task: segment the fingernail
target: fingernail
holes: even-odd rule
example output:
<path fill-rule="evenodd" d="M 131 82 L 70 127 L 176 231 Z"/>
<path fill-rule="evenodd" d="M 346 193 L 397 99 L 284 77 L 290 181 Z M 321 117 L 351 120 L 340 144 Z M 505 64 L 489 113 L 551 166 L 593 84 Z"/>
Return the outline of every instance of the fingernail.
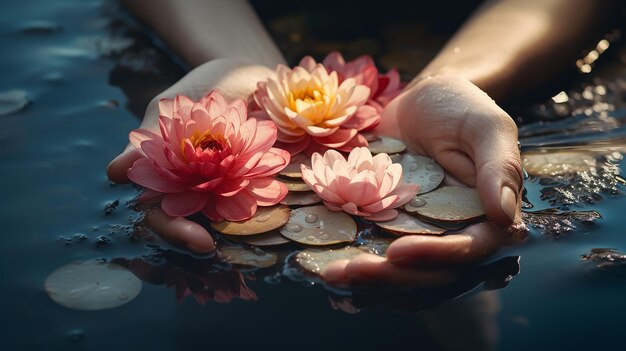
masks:
<path fill-rule="evenodd" d="M 503 212 L 509 217 L 511 221 L 514 221 L 516 213 L 517 201 L 515 192 L 508 186 L 503 186 L 501 190 L 501 196 L 500 201 Z"/>

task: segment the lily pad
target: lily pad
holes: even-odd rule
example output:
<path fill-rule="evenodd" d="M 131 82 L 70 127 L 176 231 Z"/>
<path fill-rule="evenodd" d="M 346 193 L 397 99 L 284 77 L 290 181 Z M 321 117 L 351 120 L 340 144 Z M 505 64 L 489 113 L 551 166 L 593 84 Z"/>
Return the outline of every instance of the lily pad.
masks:
<path fill-rule="evenodd" d="M 310 205 L 318 203 L 322 201 L 322 200 L 316 193 L 312 192 L 291 192 L 279 203 L 290 206 L 295 206 Z"/>
<path fill-rule="evenodd" d="M 219 249 L 219 257 L 226 262 L 234 265 L 238 265 L 259 268 L 265 268 L 270 267 L 277 263 L 278 257 L 276 253 L 270 252 L 266 252 L 260 249 L 256 249 L 252 250 L 240 247 L 226 246 Z"/>
<path fill-rule="evenodd" d="M 301 165 L 303 164 L 307 166 L 311 167 L 311 159 L 305 155 L 301 153 L 291 157 L 291 162 L 283 170 L 279 172 L 279 175 L 286 177 L 295 178 L 302 178 Z"/>
<path fill-rule="evenodd" d="M 253 217 L 247 220 L 235 222 L 233 221 L 211 222 L 210 224 L 212 228 L 224 234 L 233 235 L 251 235 L 265 233 L 283 226 L 289 219 L 290 208 L 283 205 L 276 205 L 278 206 L 266 207 L 258 207 L 257 211 Z"/>
<path fill-rule="evenodd" d="M 292 210 L 287 224 L 280 229 L 280 233 L 289 239 L 303 244 L 320 246 L 351 242 L 355 240 L 357 233 L 357 226 L 354 220 L 350 216 L 343 212 L 335 212 L 329 211 L 325 206 L 312 206 L 310 207 L 303 207 Z"/>
<path fill-rule="evenodd" d="M 237 238 L 242 241 L 248 244 L 256 246 L 272 246 L 285 244 L 290 242 L 292 242 L 280 234 L 279 230 L 273 230 L 267 233 L 245 236 L 238 236 Z"/>
<path fill-rule="evenodd" d="M 462 222 L 474 220 L 485 215 L 478 193 L 475 189 L 461 186 L 443 186 L 429 193 L 418 195 L 405 205 L 405 210 L 431 220 L 443 222 Z"/>
<path fill-rule="evenodd" d="M 368 240 L 367 240 L 357 248 L 363 251 L 381 256 L 385 256 L 388 246 L 395 240 L 391 238 L 373 238 Z"/>
<path fill-rule="evenodd" d="M 95 260 L 90 261 L 74 262 L 59 268 L 49 275 L 45 282 L 45 290 L 53 301 L 65 307 L 78 310 L 99 310 L 115 308 L 123 305 L 131 301 L 140 293 L 142 286 L 141 280 L 125 268 L 116 264 Z"/>
<path fill-rule="evenodd" d="M 400 211 L 398 217 L 392 221 L 382 222 L 376 222 L 377 225 L 392 234 L 396 235 L 419 234 L 425 234 L 440 235 L 446 232 L 446 229 L 424 222 L 419 219 L 404 212 Z"/>
<path fill-rule="evenodd" d="M 405 143 L 400 140 L 393 138 L 384 136 L 380 136 L 379 139 L 369 142 L 368 145 L 369 150 L 374 154 L 385 153 L 390 154 L 403 152 L 407 147 Z"/>
<path fill-rule="evenodd" d="M 335 261 L 347 259 L 351 259 L 357 256 L 365 253 L 365 251 L 355 247 L 346 247 L 344 248 L 331 250 L 309 249 L 304 250 L 298 253 L 295 258 L 296 261 L 302 268 L 311 273 L 318 274 L 322 272 L 329 264 Z"/>
<path fill-rule="evenodd" d="M 408 153 L 401 156 L 400 164 L 402 165 L 404 180 L 407 183 L 419 184 L 418 194 L 421 194 L 429 192 L 437 188 L 443 180 L 445 175 L 444 171 L 441 166 L 432 159 L 422 156 Z"/>
<path fill-rule="evenodd" d="M 363 132 L 359 133 L 367 140 L 365 141 L 371 142 L 375 141 L 380 140 L 380 137 L 375 133 L 371 131 L 367 132 Z"/>
<path fill-rule="evenodd" d="M 282 182 L 286 185 L 288 190 L 291 192 L 300 192 L 311 191 L 311 190 L 306 183 L 304 183 L 301 179 L 293 178 L 282 177 L 280 178 L 276 178 L 281 182 Z"/>

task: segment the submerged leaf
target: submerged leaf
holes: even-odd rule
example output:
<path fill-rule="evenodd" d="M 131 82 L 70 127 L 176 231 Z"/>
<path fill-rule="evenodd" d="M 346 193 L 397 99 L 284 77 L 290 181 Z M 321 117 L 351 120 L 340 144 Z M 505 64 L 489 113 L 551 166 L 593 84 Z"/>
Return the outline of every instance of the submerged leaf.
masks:
<path fill-rule="evenodd" d="M 135 275 L 122 266 L 97 260 L 74 262 L 59 268 L 49 275 L 45 282 L 45 290 L 52 300 L 65 307 L 78 310 L 99 310 L 119 307 L 133 300 L 141 292 L 142 282 Z"/>

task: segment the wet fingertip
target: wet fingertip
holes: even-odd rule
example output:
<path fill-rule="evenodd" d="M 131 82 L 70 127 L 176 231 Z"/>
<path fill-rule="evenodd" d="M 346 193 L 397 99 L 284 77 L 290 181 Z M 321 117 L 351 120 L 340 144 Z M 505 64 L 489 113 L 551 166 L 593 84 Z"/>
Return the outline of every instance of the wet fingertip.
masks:
<path fill-rule="evenodd" d="M 330 263 L 324 270 L 320 272 L 320 276 L 327 282 L 332 284 L 341 282 L 345 282 L 345 267 L 349 264 L 349 260 L 345 259 L 346 260 L 341 260 Z"/>
<path fill-rule="evenodd" d="M 422 237 L 418 235 L 411 235 L 398 239 L 390 245 L 386 252 L 386 256 L 389 262 L 396 265 L 410 265 L 419 262 L 420 257 L 419 252 L 420 245 L 424 243 L 427 238 Z"/>
<path fill-rule="evenodd" d="M 142 156 L 136 150 L 127 148 L 120 154 L 113 159 L 107 166 L 106 171 L 108 178 L 112 181 L 116 183 L 127 183 L 130 181 L 127 174 L 128 169 L 131 168 L 135 161 Z"/>
<path fill-rule="evenodd" d="M 187 246 L 189 250 L 195 253 L 200 254 L 207 254 L 211 253 L 215 251 L 216 247 L 215 241 L 209 236 L 206 240 L 198 241 L 199 242 L 189 243 Z"/>

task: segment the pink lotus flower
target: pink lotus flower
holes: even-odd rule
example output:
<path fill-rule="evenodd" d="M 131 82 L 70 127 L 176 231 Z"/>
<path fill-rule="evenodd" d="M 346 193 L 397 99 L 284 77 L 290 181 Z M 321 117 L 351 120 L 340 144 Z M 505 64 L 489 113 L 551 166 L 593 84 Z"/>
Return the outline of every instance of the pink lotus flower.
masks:
<path fill-rule="evenodd" d="M 276 79 L 271 78 L 264 82 L 260 82 L 253 96 L 260 110 L 255 112 L 255 116 L 269 118 L 276 123 L 278 129 L 277 140 L 281 143 L 277 145 L 295 154 L 307 150 L 308 155 L 317 150 L 322 151 L 330 148 L 345 151 L 349 151 L 358 146 L 367 146 L 367 141 L 359 132 L 379 122 L 380 116 L 374 108 L 364 106 L 370 95 L 370 88 L 365 85 L 358 84 L 354 78 L 348 78 L 340 82 L 338 72 L 329 72 L 322 64 L 310 64 L 306 60 L 307 67 L 298 66 L 292 69 L 282 65 L 278 66 Z"/>
<path fill-rule="evenodd" d="M 161 208 L 170 216 L 186 216 L 200 211 L 214 222 L 224 219 L 235 221 L 248 219 L 256 212 L 257 206 L 269 206 L 278 203 L 287 193 L 286 186 L 272 177 L 289 163 L 290 156 L 286 151 L 271 147 L 275 143 L 277 130 L 273 122 L 248 118 L 246 103 L 242 100 L 236 100 L 229 105 L 219 92 L 213 91 L 196 103 L 181 94 L 174 99 L 162 99 L 159 103 L 160 114 L 159 118 L 160 134 L 144 129 L 137 129 L 130 133 L 130 142 L 145 156 L 136 161 L 128 173 L 129 179 L 146 188 L 139 200 L 145 201 L 162 197 Z"/>
<path fill-rule="evenodd" d="M 322 156 L 316 152 L 312 157 L 312 169 L 305 165 L 301 166 L 303 181 L 323 199 L 326 207 L 332 211 L 344 211 L 349 214 L 363 217 L 372 221 L 388 221 L 397 217 L 398 213 L 394 208 L 401 206 L 411 200 L 418 190 L 419 186 L 415 184 L 404 184 L 401 164 L 393 164 L 388 154 L 378 154 L 373 157 L 367 148 L 361 147 L 351 151 L 347 160 L 338 152 L 334 150 L 329 150 Z"/>
<path fill-rule="evenodd" d="M 371 56 L 364 55 L 352 61 L 346 62 L 342 55 L 338 52 L 332 52 L 323 60 L 323 64 L 326 68 L 328 72 L 337 71 L 339 82 L 340 83 L 349 78 L 353 78 L 357 84 L 368 86 L 370 89 L 370 95 L 366 104 L 361 110 L 370 107 L 376 109 L 376 113 L 379 115 L 387 104 L 400 93 L 404 86 L 400 79 L 400 75 L 395 68 L 384 74 L 379 73 Z M 299 65 L 309 70 L 317 64 L 312 57 L 308 56 L 301 60 Z M 368 113 L 375 113 L 370 111 Z"/>

